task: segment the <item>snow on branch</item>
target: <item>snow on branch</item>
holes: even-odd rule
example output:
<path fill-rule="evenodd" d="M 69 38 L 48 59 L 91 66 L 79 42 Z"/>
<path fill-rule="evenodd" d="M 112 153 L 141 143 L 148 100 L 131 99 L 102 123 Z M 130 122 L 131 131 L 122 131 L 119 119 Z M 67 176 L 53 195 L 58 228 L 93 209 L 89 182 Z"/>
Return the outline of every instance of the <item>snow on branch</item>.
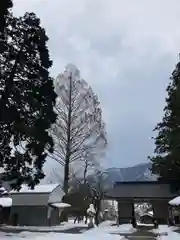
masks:
<path fill-rule="evenodd" d="M 55 110 L 58 115 L 56 122 L 52 127 L 50 131 L 54 141 L 54 153 L 50 156 L 62 165 L 64 166 L 65 162 L 69 161 L 70 164 L 79 161 L 81 164 L 84 160 L 85 167 L 93 165 L 94 164 L 87 164 L 87 161 L 99 161 L 104 155 L 107 144 L 107 138 L 106 134 L 105 125 L 102 118 L 102 112 L 98 98 L 86 81 L 80 77 L 80 71 L 72 64 L 68 64 L 65 69 L 64 72 L 58 75 L 54 82 L 56 92 L 58 96 L 56 101 L 56 105 Z"/>

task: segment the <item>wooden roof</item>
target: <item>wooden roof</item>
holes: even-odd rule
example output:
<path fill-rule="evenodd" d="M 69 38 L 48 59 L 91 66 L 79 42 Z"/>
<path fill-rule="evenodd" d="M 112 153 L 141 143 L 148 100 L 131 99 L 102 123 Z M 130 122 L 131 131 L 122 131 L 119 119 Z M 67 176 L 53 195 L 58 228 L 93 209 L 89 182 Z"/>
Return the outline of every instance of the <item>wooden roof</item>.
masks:
<path fill-rule="evenodd" d="M 161 199 L 172 199 L 177 194 L 172 193 L 170 187 L 170 185 L 166 183 L 160 183 L 156 181 L 149 181 L 147 182 L 118 182 L 114 184 L 113 188 L 109 190 L 106 194 L 106 198 L 113 199 Z"/>

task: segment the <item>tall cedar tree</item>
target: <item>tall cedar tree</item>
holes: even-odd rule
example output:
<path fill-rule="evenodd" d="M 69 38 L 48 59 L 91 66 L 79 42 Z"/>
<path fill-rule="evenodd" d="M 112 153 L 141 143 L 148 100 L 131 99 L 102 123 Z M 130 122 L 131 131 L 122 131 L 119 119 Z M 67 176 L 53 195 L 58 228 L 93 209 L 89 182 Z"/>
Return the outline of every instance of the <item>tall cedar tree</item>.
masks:
<path fill-rule="evenodd" d="M 172 186 L 176 188 L 176 189 L 180 187 L 180 62 L 176 65 L 176 69 L 174 70 L 170 79 L 170 82 L 167 88 L 168 97 L 166 99 L 166 105 L 164 109 L 164 116 L 161 123 L 156 126 L 155 131 L 158 131 L 158 135 L 155 139 L 155 156 L 151 158 L 152 164 L 152 172 L 159 176 L 159 180 L 168 181 Z"/>
<path fill-rule="evenodd" d="M 74 164 L 77 167 L 84 165 L 84 159 L 90 159 L 92 160 L 103 155 L 105 149 L 107 144 L 105 125 L 102 119 L 102 111 L 100 107 L 100 102 L 90 86 L 82 79 L 81 80 L 79 70 L 72 64 L 68 64 L 63 74 L 60 74 L 55 81 L 55 90 L 58 96 L 56 102 L 57 122 L 52 126 L 51 131 L 55 145 L 52 157 L 64 167 L 64 190 L 67 195 L 69 187 L 69 173 L 70 165 Z"/>
<path fill-rule="evenodd" d="M 53 88 L 53 82 L 49 75 L 48 69 L 52 66 L 52 62 L 49 57 L 48 49 L 46 45 L 48 38 L 44 30 L 40 25 L 40 21 L 34 13 L 27 13 L 22 17 L 16 18 L 9 14 L 7 32 L 8 37 L 6 43 L 8 47 L 0 56 L 1 77 L 0 84 L 0 167 L 3 167 L 5 171 L 5 176 L 7 180 L 13 180 L 12 188 L 19 188 L 22 183 L 25 182 L 32 187 L 40 181 L 44 176 L 42 168 L 47 154 L 46 150 L 53 152 L 53 141 L 47 131 L 56 119 L 56 115 L 53 109 L 55 103 L 56 95 Z"/>

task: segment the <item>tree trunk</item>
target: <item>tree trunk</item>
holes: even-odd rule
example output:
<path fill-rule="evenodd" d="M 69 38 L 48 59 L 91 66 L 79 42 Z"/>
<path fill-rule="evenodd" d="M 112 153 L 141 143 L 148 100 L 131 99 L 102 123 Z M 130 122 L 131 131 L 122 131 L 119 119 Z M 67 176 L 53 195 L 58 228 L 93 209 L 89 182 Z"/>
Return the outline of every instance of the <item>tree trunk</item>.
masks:
<path fill-rule="evenodd" d="M 67 132 L 67 139 L 66 154 L 64 170 L 64 180 L 63 189 L 66 197 L 67 193 L 68 195 L 69 183 L 69 168 L 70 160 L 71 142 L 71 122 L 72 106 L 72 78 L 70 75 L 69 80 L 70 80 L 69 97 L 69 106 L 68 115 Z M 64 221 L 67 221 L 68 219 L 68 217 L 64 210 L 62 214 L 63 214 Z"/>
<path fill-rule="evenodd" d="M 87 166 L 88 168 L 87 163 L 85 166 L 83 180 L 85 185 L 87 181 L 86 180 L 87 170 Z"/>
<path fill-rule="evenodd" d="M 98 227 L 99 223 L 99 216 L 101 208 L 101 200 L 97 199 L 99 200 L 95 200 L 97 201 L 96 204 L 96 210 L 95 219 L 95 223 Z"/>
<path fill-rule="evenodd" d="M 69 93 L 69 105 L 68 114 L 67 131 L 67 139 L 66 154 L 64 170 L 64 188 L 65 196 L 68 192 L 68 188 L 69 174 L 69 167 L 70 159 L 71 143 L 71 122 L 72 106 L 72 76 L 69 77 L 70 82 Z"/>
<path fill-rule="evenodd" d="M 69 182 L 69 158 L 68 153 L 67 155 L 64 168 L 64 180 L 63 189 L 66 196 L 68 194 Z"/>

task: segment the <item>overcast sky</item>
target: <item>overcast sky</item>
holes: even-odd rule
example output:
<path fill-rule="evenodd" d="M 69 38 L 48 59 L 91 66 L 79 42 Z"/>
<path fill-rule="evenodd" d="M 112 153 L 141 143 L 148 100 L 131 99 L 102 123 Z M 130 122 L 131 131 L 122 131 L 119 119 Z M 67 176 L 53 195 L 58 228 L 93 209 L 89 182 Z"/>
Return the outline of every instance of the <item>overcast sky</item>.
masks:
<path fill-rule="evenodd" d="M 152 154 L 154 146 L 151 138 L 154 134 L 152 131 L 156 124 L 162 117 L 165 98 L 166 94 L 165 90 L 168 83 L 170 74 L 173 70 L 178 59 L 178 54 L 180 50 L 180 0 L 131 0 L 14 0 L 14 13 L 18 15 L 22 15 L 27 11 L 29 12 L 34 11 L 41 20 L 43 26 L 47 31 L 49 38 L 49 50 L 54 63 L 51 73 L 54 76 L 61 72 L 67 63 L 73 63 L 81 70 L 81 75 L 93 88 L 98 95 L 101 102 L 104 117 L 107 127 L 109 145 L 105 165 L 109 167 L 122 167 L 144 162 L 147 162 L 147 156 Z"/>

